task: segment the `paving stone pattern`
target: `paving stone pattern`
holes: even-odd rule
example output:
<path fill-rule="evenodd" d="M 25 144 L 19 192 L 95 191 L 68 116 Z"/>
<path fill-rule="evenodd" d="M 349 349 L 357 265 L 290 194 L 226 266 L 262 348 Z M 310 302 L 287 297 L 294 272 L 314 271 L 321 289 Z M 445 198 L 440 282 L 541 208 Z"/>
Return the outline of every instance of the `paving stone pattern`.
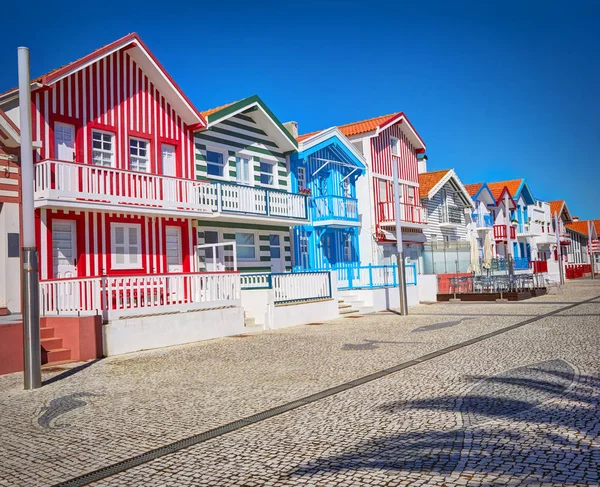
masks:
<path fill-rule="evenodd" d="M 600 399 L 600 300 L 566 311 L 345 392 L 104 479 L 92 485 L 197 486 L 308 485 L 321 486 L 382 485 L 598 485 L 600 421 L 598 410 Z M 106 359 L 32 393 L 21 391 L 21 374 L 0 377 L 0 486 L 52 485 L 156 447 L 474 337 L 600 294 L 600 286 L 588 280 L 569 284 L 563 294 L 510 304 L 440 304 L 415 307 L 408 318 L 386 312 L 356 320 L 337 320 L 318 327 L 301 326 L 244 338 L 232 338 Z M 69 425 L 61 428 L 44 427 L 38 422 L 55 400 L 86 391 L 85 406 L 70 409 L 48 423 Z M 455 325 L 437 328 L 432 325 L 457 321 Z"/>

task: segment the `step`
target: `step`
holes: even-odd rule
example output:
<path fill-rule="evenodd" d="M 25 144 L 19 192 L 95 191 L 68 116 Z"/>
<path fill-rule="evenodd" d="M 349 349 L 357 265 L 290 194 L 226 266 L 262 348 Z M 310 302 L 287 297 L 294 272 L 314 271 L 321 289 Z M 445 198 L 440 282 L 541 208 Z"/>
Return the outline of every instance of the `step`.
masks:
<path fill-rule="evenodd" d="M 349 307 L 348 308 L 340 309 L 339 311 L 340 315 L 344 315 L 356 313 L 359 313 L 359 310 Z"/>
<path fill-rule="evenodd" d="M 8 308 L 3 307 L 1 308 L 0 309 L 0 316 L 6 316 L 10 314 Z"/>
<path fill-rule="evenodd" d="M 352 307 L 359 308 L 364 307 L 364 301 L 358 300 L 354 301 L 348 301 L 348 305 L 349 303 Z"/>
<path fill-rule="evenodd" d="M 244 320 L 244 325 L 247 327 L 254 326 L 256 321 L 255 318 L 251 317 L 245 317 Z"/>
<path fill-rule="evenodd" d="M 45 368 L 52 367 L 69 364 L 76 363 L 77 361 L 78 360 L 67 359 L 69 360 L 65 360 L 48 363 L 42 364 L 41 368 L 43 369 Z"/>
<path fill-rule="evenodd" d="M 54 328 L 52 327 L 41 327 L 40 330 L 40 337 L 41 339 L 52 338 L 54 337 Z"/>
<path fill-rule="evenodd" d="M 351 308 L 352 306 L 351 304 L 347 303 L 338 303 L 339 310 L 340 309 Z"/>
<path fill-rule="evenodd" d="M 49 338 L 42 338 L 40 343 L 43 349 L 48 352 L 49 351 L 61 349 L 63 348 L 63 339 L 59 337 L 53 337 Z"/>
<path fill-rule="evenodd" d="M 375 313 L 376 311 L 374 307 L 357 307 L 358 310 L 361 315 Z"/>
<path fill-rule="evenodd" d="M 71 359 L 71 349 L 59 348 L 61 349 L 48 350 L 46 353 L 47 359 L 46 364 L 54 363 L 69 360 Z"/>

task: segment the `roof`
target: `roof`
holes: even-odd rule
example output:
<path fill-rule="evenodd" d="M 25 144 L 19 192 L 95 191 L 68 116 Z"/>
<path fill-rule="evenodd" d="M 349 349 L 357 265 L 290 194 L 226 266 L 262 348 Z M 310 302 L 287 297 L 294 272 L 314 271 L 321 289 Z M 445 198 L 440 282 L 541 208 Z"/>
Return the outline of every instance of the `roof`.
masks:
<path fill-rule="evenodd" d="M 262 118 L 262 122 L 268 125 L 273 129 L 270 135 L 274 138 L 276 143 L 286 145 L 289 150 L 295 151 L 299 145 L 296 140 L 267 106 L 258 95 L 253 95 L 246 98 L 201 112 L 207 118 L 209 128 L 227 119 L 239 114 L 252 111 L 253 114 L 258 114 L 259 119 Z"/>
<path fill-rule="evenodd" d="M 571 215 L 565 200 L 556 200 L 549 202 L 550 206 L 551 215 L 553 218 L 556 212 L 560 217 L 563 212 L 566 212 L 566 219 L 569 223 L 572 219 Z"/>
<path fill-rule="evenodd" d="M 418 175 L 419 183 L 419 191 L 422 197 L 427 196 L 432 189 L 445 177 L 451 170 L 440 170 L 438 171 L 422 173 Z"/>
<path fill-rule="evenodd" d="M 596 230 L 597 235 L 600 236 L 600 220 L 593 220 Z"/>
<path fill-rule="evenodd" d="M 319 132 L 299 143 L 298 152 L 291 155 L 291 160 L 298 160 L 306 158 L 315 153 L 323 149 L 328 149 L 340 159 L 340 162 L 349 164 L 360 170 L 359 174 L 364 172 L 366 168 L 366 162 L 363 155 L 341 132 L 337 127 L 333 127 Z"/>
<path fill-rule="evenodd" d="M 375 131 L 378 132 L 384 130 L 390 126 L 399 122 L 405 121 L 410 130 L 414 136 L 416 143 L 415 145 L 420 145 L 419 149 L 425 150 L 425 144 L 403 112 L 397 112 L 390 114 L 376 117 L 360 121 L 338 126 L 340 130 L 346 137 L 350 137 Z M 299 142 L 316 134 L 321 130 L 301 135 L 296 138 Z"/>
<path fill-rule="evenodd" d="M 466 189 L 470 196 L 474 196 L 478 193 L 481 188 L 483 184 L 484 183 L 475 183 L 471 184 L 468 184 L 464 185 Z"/>
<path fill-rule="evenodd" d="M 32 80 L 31 83 L 40 86 L 53 84 L 96 61 L 105 57 L 125 47 L 131 47 L 136 48 L 128 51 L 137 64 L 148 72 L 149 78 L 153 74 L 162 76 L 157 79 L 153 79 L 154 83 L 161 92 L 170 91 L 179 106 L 173 106 L 182 116 L 186 112 L 192 116 L 187 118 L 190 125 L 195 124 L 206 125 L 205 120 L 199 112 L 147 47 L 136 33 L 130 33 L 74 61 L 47 73 Z M 12 88 L 0 96 L 13 95 L 17 92 L 19 88 Z M 172 100 L 168 100 L 173 105 Z M 158 79 L 162 82 L 157 83 Z"/>
<path fill-rule="evenodd" d="M 510 195 L 513 199 L 518 193 L 520 188 L 523 183 L 524 179 L 517 179 L 515 180 L 503 181 L 499 182 L 487 183 L 487 185 L 492 193 L 492 194 L 497 201 L 506 186 Z"/>
<path fill-rule="evenodd" d="M 0 109 L 0 142 L 2 142 L 10 147 L 17 147 L 20 143 L 20 130 L 12 120 L 8 117 L 4 111 Z"/>
<path fill-rule="evenodd" d="M 566 223 L 566 227 L 571 230 L 587 237 L 588 235 L 588 221 L 586 220 L 580 220 L 570 223 Z"/>

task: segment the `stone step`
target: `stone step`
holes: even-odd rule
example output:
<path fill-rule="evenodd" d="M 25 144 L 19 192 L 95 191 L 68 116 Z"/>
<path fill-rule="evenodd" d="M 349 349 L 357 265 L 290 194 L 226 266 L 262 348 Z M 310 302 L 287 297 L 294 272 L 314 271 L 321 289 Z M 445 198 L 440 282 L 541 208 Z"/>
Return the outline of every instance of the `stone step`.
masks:
<path fill-rule="evenodd" d="M 359 313 L 359 310 L 349 307 L 344 308 L 339 310 L 340 315 L 344 315 L 356 313 Z"/>
<path fill-rule="evenodd" d="M 244 320 L 244 324 L 246 327 L 255 326 L 255 322 L 256 322 L 255 318 L 251 317 L 245 317 Z"/>
<path fill-rule="evenodd" d="M 49 338 L 42 338 L 40 342 L 43 349 L 48 352 L 54 350 L 63 349 L 63 339 L 58 337 L 51 337 Z"/>
<path fill-rule="evenodd" d="M 41 339 L 52 338 L 54 337 L 54 328 L 52 327 L 41 327 L 40 330 L 40 337 Z"/>
<path fill-rule="evenodd" d="M 339 310 L 340 309 L 351 308 L 352 306 L 351 304 L 347 303 L 338 303 Z"/>
<path fill-rule="evenodd" d="M 61 349 L 47 350 L 46 355 L 47 359 L 45 363 L 48 364 L 53 364 L 71 359 L 71 349 L 59 348 Z"/>

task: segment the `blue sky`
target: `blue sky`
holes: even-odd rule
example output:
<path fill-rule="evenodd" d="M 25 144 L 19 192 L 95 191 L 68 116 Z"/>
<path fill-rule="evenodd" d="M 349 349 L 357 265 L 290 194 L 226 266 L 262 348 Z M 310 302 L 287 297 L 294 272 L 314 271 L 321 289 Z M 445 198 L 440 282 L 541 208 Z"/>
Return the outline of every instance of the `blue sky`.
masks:
<path fill-rule="evenodd" d="M 427 143 L 430 170 L 454 168 L 465 183 L 526 177 L 536 199 L 566 199 L 571 211 L 583 218 L 600 218 L 598 155 L 600 151 L 600 30 L 597 25 L 599 2 L 549 2 L 508 0 L 503 2 L 353 2 L 151 2 L 103 1 L 82 9 L 82 3 L 64 0 L 58 9 L 56 2 L 9 2 L 6 19 L 28 18 L 32 26 L 22 30 L 17 21 L 2 23 L 0 91 L 16 86 L 16 46 L 25 45 L 31 49 L 33 77 L 75 59 L 129 32 L 137 32 L 200 110 L 258 93 L 282 121 L 298 120 L 301 133 L 403 110 Z"/>

